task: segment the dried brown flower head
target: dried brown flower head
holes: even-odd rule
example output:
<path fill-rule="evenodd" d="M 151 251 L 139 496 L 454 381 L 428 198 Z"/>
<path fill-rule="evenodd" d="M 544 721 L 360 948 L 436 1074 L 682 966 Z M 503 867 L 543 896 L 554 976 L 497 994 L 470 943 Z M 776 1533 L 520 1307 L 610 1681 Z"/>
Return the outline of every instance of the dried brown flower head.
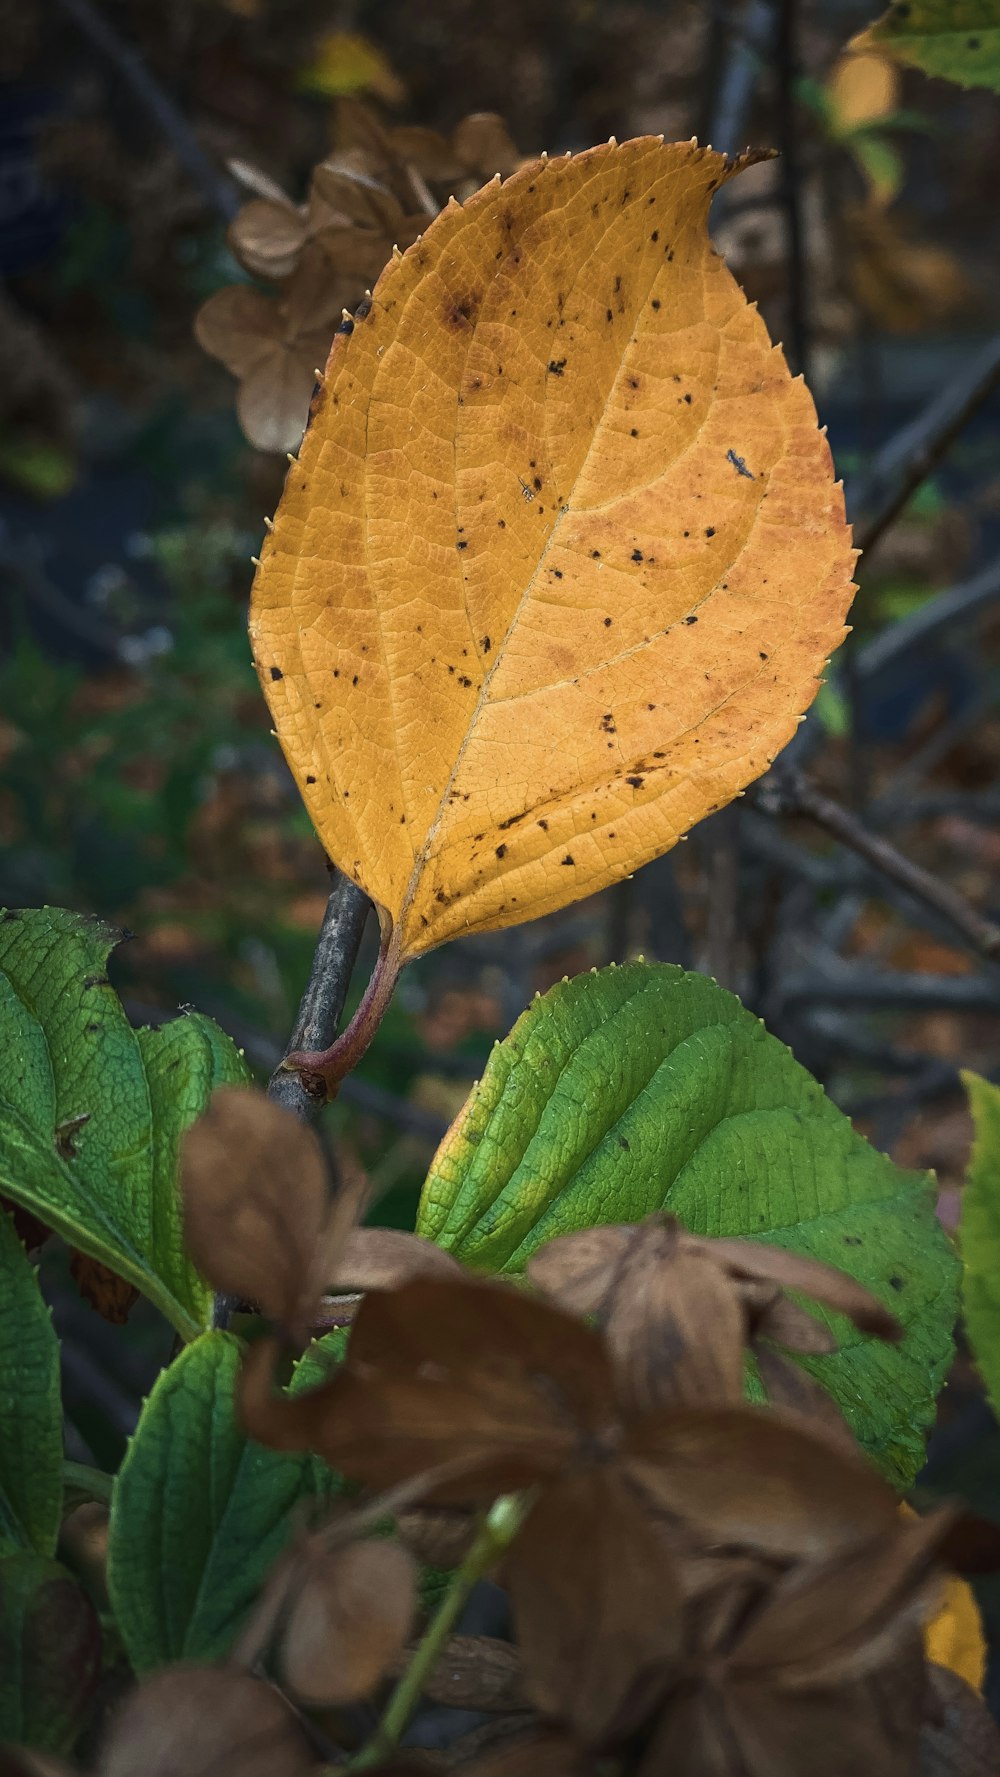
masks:
<path fill-rule="evenodd" d="M 216 1090 L 205 1113 L 187 1131 L 182 1144 L 181 1171 L 185 1241 L 194 1263 L 216 1290 L 254 1303 L 296 1343 L 303 1344 L 315 1324 L 324 1288 L 385 1289 L 415 1274 L 461 1275 L 458 1263 L 430 1242 L 399 1230 L 355 1227 L 363 1205 L 364 1181 L 359 1179 L 333 1196 L 323 1152 L 316 1134 L 260 1091 L 227 1085 Z"/>
<path fill-rule="evenodd" d="M 751 1349 L 771 1402 L 805 1413 L 848 1436 L 833 1401 L 785 1351 L 818 1356 L 838 1349 L 835 1334 L 786 1294 L 792 1289 L 843 1315 L 867 1334 L 892 1341 L 902 1336 L 902 1327 L 877 1299 L 847 1275 L 827 1265 L 783 1249 L 738 1239 L 711 1239 L 690 1235 L 670 1214 L 657 1214 L 640 1223 L 595 1228 L 553 1239 L 528 1264 L 531 1280 L 568 1311 L 598 1317 L 618 1367 L 622 1387 L 640 1410 L 671 1400 L 740 1401 L 744 1391 L 744 1347 Z"/>

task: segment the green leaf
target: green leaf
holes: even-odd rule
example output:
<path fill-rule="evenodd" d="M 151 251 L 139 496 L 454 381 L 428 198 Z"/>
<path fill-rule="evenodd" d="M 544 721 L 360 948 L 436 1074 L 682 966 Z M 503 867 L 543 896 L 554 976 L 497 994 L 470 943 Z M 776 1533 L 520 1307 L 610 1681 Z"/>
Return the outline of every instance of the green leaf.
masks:
<path fill-rule="evenodd" d="M 108 1265 L 152 1300 L 186 1339 L 208 1324 L 211 1294 L 183 1253 L 176 1177 L 179 1137 L 203 1109 L 215 1085 L 244 1082 L 249 1076 L 239 1051 L 209 1019 L 191 1012 L 154 1031 L 133 1031 L 106 974 L 107 958 L 123 934 L 106 925 L 60 909 L 40 909 L 0 914 L 0 1052 L 14 1059 L 0 1084 L 0 1191 L 32 1211 L 79 1250 Z"/>
<path fill-rule="evenodd" d="M 29 1551 L 0 1559 L 0 1740 L 58 1753 L 72 1747 L 95 1687 L 101 1665 L 101 1633 L 98 1618 L 90 1599 L 70 1573 L 53 1561 Z"/>
<path fill-rule="evenodd" d="M 975 1360 L 995 1410 L 1000 1411 L 1000 1087 L 970 1072 L 961 1075 L 967 1091 L 974 1124 L 974 1142 L 961 1203 L 960 1246 L 964 1269 L 963 1300 L 966 1327 Z"/>
<path fill-rule="evenodd" d="M 0 1550 L 7 1552 L 7 1546 L 30 1548 L 45 1556 L 55 1552 L 62 1511 L 62 1420 L 58 1340 L 33 1267 L 8 1215 L 0 1211 Z"/>
<path fill-rule="evenodd" d="M 139 1673 L 174 1660 L 210 1661 L 226 1656 L 269 1570 L 294 1531 L 297 1507 L 343 1490 L 343 1480 L 310 1455 L 275 1453 L 246 1438 L 237 1420 L 233 1398 L 242 1346 L 233 1335 L 210 1331 L 189 1346 L 158 1379 L 146 1403 L 115 1484 L 109 1535 L 108 1586 L 114 1613 L 130 1659 Z M 314 1346 L 302 1361 L 291 1386 L 314 1385 L 327 1372 Z M 335 1360 L 342 1350 L 343 1340 L 332 1348 Z"/>
<path fill-rule="evenodd" d="M 890 1478 L 906 1486 L 922 1462 L 923 1438 L 952 1353 L 958 1262 L 936 1216 L 928 1177 L 902 1171 L 862 1139 L 807 1072 L 741 1003 L 710 980 L 672 966 L 637 963 L 566 981 L 535 1002 L 493 1052 L 483 1078 L 433 1160 L 422 1196 L 416 1230 L 475 1267 L 517 1272 L 544 1241 L 560 1234 L 668 1209 L 699 1235 L 751 1237 L 808 1254 L 849 1272 L 888 1305 L 906 1326 L 906 1338 L 895 1348 L 864 1338 L 847 1322 L 824 1315 L 842 1343 L 838 1353 L 808 1364 L 836 1398 L 862 1441 Z"/>
<path fill-rule="evenodd" d="M 1000 0 L 903 0 L 893 6 L 865 33 L 865 44 L 876 44 L 899 59 L 933 76 L 949 79 L 965 87 L 980 86 L 1000 92 Z"/>

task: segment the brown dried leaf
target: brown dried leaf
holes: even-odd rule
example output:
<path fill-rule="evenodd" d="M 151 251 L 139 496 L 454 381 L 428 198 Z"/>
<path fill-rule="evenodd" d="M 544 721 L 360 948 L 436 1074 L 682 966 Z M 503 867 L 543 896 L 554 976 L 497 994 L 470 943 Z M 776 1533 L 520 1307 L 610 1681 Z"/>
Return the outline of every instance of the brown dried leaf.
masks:
<path fill-rule="evenodd" d="M 490 1712 L 524 1711 L 527 1707 L 521 1653 L 513 1644 L 490 1636 L 456 1635 L 448 1641 L 438 1662 L 424 1685 L 424 1695 L 429 1701 L 453 1707 Z"/>
<path fill-rule="evenodd" d="M 475 1539 L 476 1523 L 472 1514 L 455 1509 L 434 1508 L 416 1510 L 400 1515 L 396 1521 L 397 1534 L 423 1565 L 444 1568 L 455 1567 L 470 1550 Z"/>
<path fill-rule="evenodd" d="M 70 1271 L 80 1293 L 103 1318 L 112 1324 L 124 1325 L 134 1304 L 139 1298 L 139 1291 L 105 1264 L 74 1249 L 71 1254 Z"/>
<path fill-rule="evenodd" d="M 321 1555 L 310 1563 L 293 1603 L 282 1646 L 281 1665 L 288 1686 L 306 1705 L 323 1706 L 347 1703 L 369 1695 L 402 1648 L 410 1632 L 416 1605 L 416 1566 L 411 1556 L 398 1543 L 382 1540 L 352 1542 Z"/>
<path fill-rule="evenodd" d="M 115 1713 L 101 1762 L 101 1777 L 295 1777 L 315 1764 L 315 1756 L 284 1700 L 272 1686 L 237 1669 L 178 1663 L 144 1680 Z"/>

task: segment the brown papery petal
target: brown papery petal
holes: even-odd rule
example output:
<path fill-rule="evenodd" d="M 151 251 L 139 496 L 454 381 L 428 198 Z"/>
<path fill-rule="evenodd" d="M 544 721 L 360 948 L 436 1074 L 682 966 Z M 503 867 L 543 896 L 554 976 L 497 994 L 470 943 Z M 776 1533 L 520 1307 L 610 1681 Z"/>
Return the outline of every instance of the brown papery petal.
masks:
<path fill-rule="evenodd" d="M 738 1546 L 785 1558 L 827 1558 L 881 1532 L 888 1533 L 896 1521 L 897 1503 L 893 1492 L 861 1456 L 833 1450 L 829 1442 L 769 1408 L 731 1407 L 665 1409 L 636 1422 L 628 1431 L 625 1450 L 632 1473 L 660 1508 L 680 1518 L 705 1540 Z"/>
<path fill-rule="evenodd" d="M 672 1242 L 670 1230 L 650 1224 L 633 1244 L 622 1263 L 605 1322 L 606 1337 L 615 1359 L 624 1401 L 638 1412 L 649 1411 L 671 1400 L 708 1404 L 742 1401 L 744 1322 L 736 1287 L 716 1265 Z"/>
<path fill-rule="evenodd" d="M 424 178 L 435 181 L 445 181 L 459 179 L 467 163 L 437 131 L 417 126 L 398 126 L 391 131 L 392 148 L 402 162 L 415 167 Z"/>
<path fill-rule="evenodd" d="M 294 450 L 301 441 L 308 415 L 310 397 L 315 383 L 315 369 L 292 348 L 277 346 L 268 356 L 253 367 L 242 382 L 237 401 L 237 410 L 241 426 L 249 441 L 261 450 L 277 453 Z"/>
<path fill-rule="evenodd" d="M 785 1249 L 737 1239 L 721 1238 L 711 1242 L 713 1252 L 736 1273 L 777 1283 L 784 1289 L 797 1291 L 848 1317 L 864 1332 L 891 1341 L 903 1338 L 904 1329 L 892 1314 L 867 1290 L 853 1279 L 834 1267 Z"/>
<path fill-rule="evenodd" d="M 352 1479 L 376 1487 L 393 1487 L 411 1478 L 427 1477 L 425 1498 L 440 1504 L 490 1503 L 498 1494 L 528 1486 L 543 1476 L 563 1470 L 577 1449 L 577 1428 L 554 1426 L 547 1398 L 532 1392 L 519 1375 L 492 1379 L 487 1387 L 475 1372 L 453 1378 L 430 1367 L 423 1376 L 383 1374 L 368 1366 L 360 1373 L 347 1363 L 317 1389 L 293 1395 L 275 1391 L 273 1381 L 279 1348 L 275 1340 L 257 1340 L 246 1352 L 236 1392 L 240 1417 L 247 1432 L 259 1442 L 278 1450 L 312 1450 Z"/>
<path fill-rule="evenodd" d="M 641 1502 L 612 1465 L 600 1465 L 569 1476 L 549 1487 L 535 1504 L 505 1560 L 502 1576 L 510 1594 L 528 1692 L 543 1713 L 565 1724 L 577 1739 L 599 1747 L 613 1730 L 617 1739 L 637 1728 L 672 1677 L 682 1650 L 681 1584 L 671 1554 Z"/>
<path fill-rule="evenodd" d="M 284 1700 L 272 1686 L 237 1669 L 179 1663 L 155 1674 L 131 1693 L 112 1719 L 110 1736 L 100 1763 L 101 1777 L 293 1777 L 315 1764 L 315 1756 Z"/>
<path fill-rule="evenodd" d="M 519 1738 L 511 1744 L 490 1751 L 461 1768 L 464 1777 L 594 1777 L 595 1766 L 590 1757 L 567 1736 L 553 1730 Z"/>
<path fill-rule="evenodd" d="M 481 112 L 468 115 L 457 126 L 452 135 L 452 146 L 455 154 L 463 165 L 478 173 L 485 181 L 497 173 L 506 176 L 514 172 L 522 159 L 507 131 L 503 117 L 497 113 Z"/>
<path fill-rule="evenodd" d="M 229 227 L 227 241 L 234 255 L 247 270 L 257 275 L 278 280 L 290 275 L 305 242 L 307 233 L 306 213 L 289 202 L 257 198 L 243 206 Z"/>
<path fill-rule="evenodd" d="M 591 1228 L 550 1240 L 527 1262 L 526 1271 L 532 1283 L 567 1311 L 580 1315 L 596 1314 L 603 1308 L 620 1266 L 634 1239 L 636 1229 L 632 1224 Z"/>
<path fill-rule="evenodd" d="M 243 285 L 232 285 L 216 292 L 202 305 L 195 318 L 194 329 L 195 337 L 204 351 L 217 358 L 236 376 L 244 376 L 271 352 L 282 331 L 282 323 L 278 305 L 260 292 Z"/>
<path fill-rule="evenodd" d="M 913 1777 L 924 1684 L 922 1655 L 918 1640 L 905 1649 L 889 1670 L 863 1682 L 800 1693 L 777 1692 L 758 1683 L 727 1687 L 725 1697 L 727 1722 L 738 1744 L 740 1761 L 733 1769 L 742 1777 Z"/>
<path fill-rule="evenodd" d="M 361 1291 L 394 1289 L 418 1277 L 461 1277 L 465 1274 L 459 1262 L 437 1245 L 413 1233 L 396 1228 L 354 1228 L 347 1236 L 334 1272 L 328 1280 L 329 1286 L 339 1290 L 353 1289 Z"/>
<path fill-rule="evenodd" d="M 757 1316 L 755 1330 L 757 1335 L 806 1355 L 828 1355 L 837 1349 L 837 1339 L 823 1323 L 793 1300 L 779 1292 Z"/>
<path fill-rule="evenodd" d="M 316 1274 L 316 1255 L 331 1213 L 330 1190 L 322 1151 L 315 1135 L 259 1091 L 226 1085 L 213 1092 L 208 1108 L 183 1136 L 180 1168 L 186 1247 L 195 1265 L 216 1289 L 254 1302 L 272 1319 L 292 1329 L 300 1329 L 323 1279 Z"/>
<path fill-rule="evenodd" d="M 830 1439 L 850 1455 L 856 1455 L 857 1443 L 838 1407 L 831 1397 L 813 1377 L 796 1362 L 762 1342 L 754 1341 L 751 1347 L 769 1404 L 806 1419 L 814 1435 Z"/>
<path fill-rule="evenodd" d="M 981 1697 L 958 1675 L 945 1668 L 929 1665 L 927 1669 L 928 1695 L 919 1751 L 919 1777 L 995 1777 L 1000 1768 L 1000 1733 Z"/>
<path fill-rule="evenodd" d="M 749 1678 L 756 1675 L 782 1687 L 804 1688 L 861 1677 L 890 1657 L 901 1638 L 909 1638 L 928 1614 L 937 1551 L 954 1515 L 946 1510 L 915 1519 L 898 1518 L 894 1530 L 826 1563 L 801 1565 L 788 1574 L 750 1624 L 730 1659 L 731 1669 Z"/>
<path fill-rule="evenodd" d="M 645 1756 L 637 1768 L 636 1777 L 682 1777 L 751 1777 L 740 1756 L 738 1746 L 728 1726 L 721 1698 L 706 1687 L 693 1694 L 683 1692 L 668 1701 L 658 1729 Z M 803 1769 L 795 1777 L 806 1777 Z"/>
<path fill-rule="evenodd" d="M 290 1690 L 305 1703 L 318 1707 L 352 1702 L 369 1695 L 407 1641 L 416 1608 L 416 1566 L 411 1556 L 398 1543 L 372 1539 L 332 1550 L 311 1563 L 293 1604 L 282 1645 L 280 1665 Z"/>

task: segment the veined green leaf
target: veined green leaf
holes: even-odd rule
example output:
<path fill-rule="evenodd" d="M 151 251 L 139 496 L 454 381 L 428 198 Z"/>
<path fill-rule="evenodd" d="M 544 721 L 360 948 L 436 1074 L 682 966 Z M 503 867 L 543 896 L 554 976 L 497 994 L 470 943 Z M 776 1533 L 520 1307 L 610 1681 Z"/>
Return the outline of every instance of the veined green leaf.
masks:
<path fill-rule="evenodd" d="M 635 1220 L 667 1208 L 696 1234 L 750 1237 L 803 1252 L 849 1272 L 888 1305 L 907 1328 L 902 1344 L 887 1347 L 830 1316 L 841 1350 L 809 1364 L 840 1404 L 862 1443 L 891 1478 L 905 1486 L 922 1463 L 923 1437 L 952 1353 L 958 1262 L 936 1218 L 929 1178 L 901 1170 L 861 1138 L 812 1077 L 738 1000 L 708 979 L 671 966 L 638 963 L 565 981 L 533 1004 L 492 1054 L 484 1075 L 433 1161 L 423 1192 L 416 1229 L 471 1265 L 495 1271 L 517 1272 L 546 1239 L 589 1226 Z"/>
<path fill-rule="evenodd" d="M 973 1352 L 995 1410 L 1000 1410 L 1000 1087 L 968 1071 L 962 1077 L 968 1093 L 975 1131 L 973 1147 L 962 1201 L 960 1246 L 964 1269 L 963 1292 L 966 1327 Z"/>
<path fill-rule="evenodd" d="M 240 1364 L 241 1343 L 231 1334 L 210 1331 L 191 1344 L 157 1380 L 147 1400 L 115 1484 L 109 1536 L 108 1585 L 115 1616 L 131 1661 L 139 1673 L 179 1659 L 209 1661 L 226 1656 L 270 1569 L 295 1529 L 296 1508 L 342 1491 L 342 1479 L 312 1456 L 273 1452 L 247 1438 L 235 1417 L 234 1388 Z M 326 1372 L 315 1346 L 302 1360 L 292 1386 L 315 1385 Z M 342 1337 L 333 1349 L 335 1359 L 343 1347 Z"/>
<path fill-rule="evenodd" d="M 192 1012 L 154 1031 L 133 1031 L 106 974 L 107 958 L 123 934 L 99 922 L 57 909 L 8 911 L 0 917 L 0 1052 L 9 1058 L 0 1087 L 0 1191 L 32 1211 L 78 1249 L 107 1264 L 151 1299 L 187 1339 L 207 1324 L 211 1295 L 183 1252 L 176 1178 L 179 1137 L 204 1107 L 216 1084 L 245 1082 L 249 1074 L 237 1049 L 209 1019 Z"/>
<path fill-rule="evenodd" d="M 930 75 L 949 79 L 963 86 L 982 86 L 1000 92 L 1000 0 L 899 0 L 865 34 L 865 43 L 872 43 Z"/>
<path fill-rule="evenodd" d="M 0 1211 L 0 1550 L 31 1547 L 40 1555 L 54 1555 L 62 1511 L 62 1423 L 58 1341 L 33 1268 L 8 1215 Z"/>

